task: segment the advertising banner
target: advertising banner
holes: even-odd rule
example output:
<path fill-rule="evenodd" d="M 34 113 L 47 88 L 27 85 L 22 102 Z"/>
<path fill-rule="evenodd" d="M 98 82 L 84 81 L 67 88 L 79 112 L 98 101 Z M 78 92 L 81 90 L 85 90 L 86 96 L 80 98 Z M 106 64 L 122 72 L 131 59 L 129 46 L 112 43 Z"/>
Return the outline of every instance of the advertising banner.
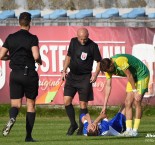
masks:
<path fill-rule="evenodd" d="M 108 58 L 116 54 L 125 53 L 134 55 L 145 63 L 149 69 L 151 74 L 148 93 L 144 97 L 152 100 L 148 102 L 152 105 L 155 105 L 155 38 L 154 36 L 155 32 L 155 28 L 146 28 L 114 27 L 86 27 L 89 32 L 89 38 L 96 42 L 99 47 L 102 58 Z M 61 82 L 61 72 L 70 41 L 71 38 L 76 36 L 77 29 L 80 27 L 76 26 L 33 26 L 30 30 L 31 33 L 38 36 L 39 40 L 40 53 L 43 61 L 43 65 L 38 67 L 36 64 L 36 70 L 38 71 L 40 79 L 39 80 L 39 94 L 37 98 L 40 98 L 50 90 Z M 120 105 L 124 102 L 126 93 L 125 94 L 125 90 L 127 79 L 122 77 L 113 76 L 112 87 L 112 91 L 109 100 L 108 105 Z M 9 95 L 9 72 L 10 74 L 9 62 L 0 61 L 0 104 L 10 102 Z M 90 105 L 103 105 L 104 98 L 104 94 L 105 76 L 100 73 L 97 80 L 93 85 L 94 93 L 94 101 L 89 102 Z M 1 47 L 5 40 L 8 35 L 15 32 L 19 30 L 20 28 L 16 26 L 0 26 L 0 45 Z M 55 95 L 56 96 L 51 104 L 58 105 L 63 104 L 63 92 L 64 82 L 61 86 Z M 78 95 L 77 93 L 74 99 L 73 104 L 79 104 Z M 95 71 L 96 65 L 95 61 L 93 67 L 93 72 Z M 22 101 L 25 103 L 25 100 Z"/>

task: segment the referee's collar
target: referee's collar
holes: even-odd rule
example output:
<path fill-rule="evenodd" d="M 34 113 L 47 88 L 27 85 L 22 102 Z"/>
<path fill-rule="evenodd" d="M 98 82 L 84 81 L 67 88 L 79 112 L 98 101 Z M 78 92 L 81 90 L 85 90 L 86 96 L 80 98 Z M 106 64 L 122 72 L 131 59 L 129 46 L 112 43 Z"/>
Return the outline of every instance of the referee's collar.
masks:
<path fill-rule="evenodd" d="M 20 29 L 20 31 L 30 32 L 28 30 L 24 29 Z"/>

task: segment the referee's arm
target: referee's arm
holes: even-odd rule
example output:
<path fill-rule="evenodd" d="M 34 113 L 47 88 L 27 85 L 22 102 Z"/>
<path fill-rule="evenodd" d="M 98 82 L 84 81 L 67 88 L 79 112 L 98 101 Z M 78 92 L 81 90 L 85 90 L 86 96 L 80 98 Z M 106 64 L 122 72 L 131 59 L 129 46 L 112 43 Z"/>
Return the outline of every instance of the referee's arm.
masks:
<path fill-rule="evenodd" d="M 10 60 L 10 56 L 6 53 L 8 53 L 8 49 L 4 47 L 1 47 L 0 52 L 0 60 L 4 60 L 5 61 Z"/>
<path fill-rule="evenodd" d="M 42 65 L 41 55 L 40 57 L 40 55 L 38 46 L 33 46 L 32 49 L 32 53 L 35 61 L 40 65 Z"/>

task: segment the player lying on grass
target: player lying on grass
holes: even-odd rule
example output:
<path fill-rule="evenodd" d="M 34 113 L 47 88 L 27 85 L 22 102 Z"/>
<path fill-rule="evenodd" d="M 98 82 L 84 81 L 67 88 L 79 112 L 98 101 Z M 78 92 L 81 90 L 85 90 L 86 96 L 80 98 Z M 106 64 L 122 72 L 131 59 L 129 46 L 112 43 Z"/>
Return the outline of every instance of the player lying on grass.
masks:
<path fill-rule="evenodd" d="M 126 126 L 125 124 L 126 118 L 124 114 L 125 114 L 125 110 L 123 106 L 120 111 L 110 120 L 108 121 L 107 115 L 102 113 L 92 122 L 91 118 L 89 114 L 90 113 L 85 114 L 81 114 L 80 119 L 81 117 L 81 120 L 84 125 L 83 131 L 83 135 L 88 136 L 120 136 L 120 134 L 126 130 Z"/>

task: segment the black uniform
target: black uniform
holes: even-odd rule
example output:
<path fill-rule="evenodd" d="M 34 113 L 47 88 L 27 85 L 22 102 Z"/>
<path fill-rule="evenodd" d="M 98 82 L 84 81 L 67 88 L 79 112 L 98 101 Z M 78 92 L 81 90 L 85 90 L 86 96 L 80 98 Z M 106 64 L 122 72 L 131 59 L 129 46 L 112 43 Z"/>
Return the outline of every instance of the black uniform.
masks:
<path fill-rule="evenodd" d="M 35 70 L 35 61 L 33 57 L 31 48 L 34 46 L 38 46 L 38 40 L 37 36 L 33 35 L 26 30 L 21 29 L 15 33 L 9 35 L 3 45 L 3 47 L 7 48 L 9 52 L 10 56 L 10 67 L 12 70 L 10 76 L 10 95 L 11 99 L 17 99 L 21 98 L 25 95 L 27 98 L 31 99 L 35 99 L 38 94 L 38 75 L 36 71 Z"/>
<path fill-rule="evenodd" d="M 65 86 L 64 91 L 64 96 L 69 96 L 74 97 L 75 93 L 78 92 L 79 94 L 79 100 L 82 101 L 89 101 L 93 100 L 93 94 L 92 83 L 90 83 L 91 74 L 94 60 L 98 62 L 101 60 L 101 56 L 99 50 L 98 45 L 91 40 L 89 38 L 85 45 L 81 45 L 77 38 L 76 36 L 76 38 L 72 38 L 69 46 L 68 53 L 67 55 L 71 57 L 69 68 L 70 68 L 70 71 L 67 77 Z"/>

